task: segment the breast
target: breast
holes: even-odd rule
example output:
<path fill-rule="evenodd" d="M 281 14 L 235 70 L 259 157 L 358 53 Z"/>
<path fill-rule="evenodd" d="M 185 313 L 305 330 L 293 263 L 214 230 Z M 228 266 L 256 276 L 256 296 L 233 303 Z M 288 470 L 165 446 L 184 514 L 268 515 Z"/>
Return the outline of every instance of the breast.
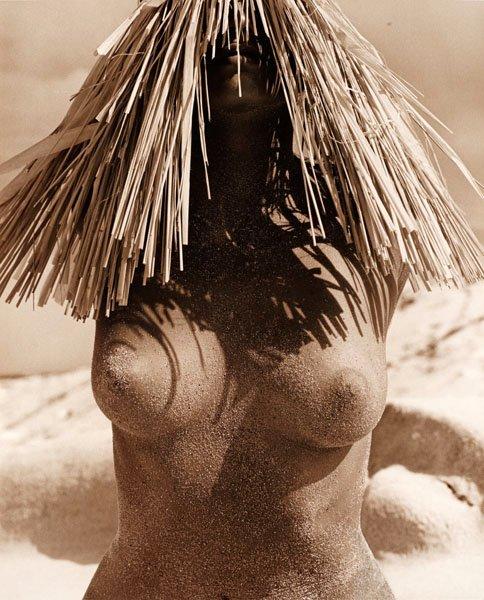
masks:
<path fill-rule="evenodd" d="M 98 404 L 107 416 L 121 428 L 143 435 L 157 435 L 180 431 L 188 426 L 211 427 L 223 411 L 230 421 L 230 410 L 246 405 L 257 430 L 266 429 L 317 448 L 346 446 L 366 436 L 377 424 L 384 409 L 386 392 L 386 370 L 383 340 L 375 334 L 366 306 L 364 285 L 348 284 L 356 279 L 344 260 L 331 249 L 332 254 L 307 264 L 300 261 L 290 267 L 279 257 L 273 273 L 266 270 L 261 276 L 225 278 L 218 283 L 197 280 L 167 291 L 155 285 L 142 288 L 127 309 L 118 311 L 112 317 L 98 322 L 93 367 L 93 387 Z M 324 261 L 337 265 L 330 269 Z"/>
<path fill-rule="evenodd" d="M 173 308 L 168 316 L 153 313 L 150 318 L 138 311 L 119 310 L 111 318 L 102 320 L 97 323 L 95 344 L 92 367 L 92 385 L 96 402 L 107 417 L 118 427 L 133 434 L 149 437 L 173 434 L 197 421 L 209 421 L 215 415 L 227 392 L 225 359 L 216 335 L 208 330 L 202 330 L 189 322 L 179 309 Z"/>
<path fill-rule="evenodd" d="M 385 361 L 381 351 L 376 347 L 370 352 L 364 353 L 357 343 L 343 352 L 338 347 L 321 351 L 317 344 L 313 343 L 305 346 L 299 354 L 286 357 L 277 368 L 264 376 L 264 412 L 269 425 L 284 435 L 301 443 L 317 447 L 343 447 L 352 444 L 366 436 L 374 429 L 381 417 L 385 408 L 387 383 Z"/>
<path fill-rule="evenodd" d="M 175 318 L 166 324 L 162 341 L 142 330 L 128 319 L 119 318 L 98 325 L 93 365 L 92 382 L 97 403 L 109 419 L 122 429 L 141 436 L 173 435 L 189 426 L 204 427 L 216 420 L 222 409 L 230 410 L 231 403 L 228 399 L 232 384 L 250 395 L 254 424 L 259 429 L 269 429 L 298 442 L 320 448 L 350 445 L 370 433 L 379 421 L 385 406 L 386 380 L 384 359 L 378 347 L 364 352 L 356 342 L 343 348 L 333 347 L 322 350 L 317 342 L 309 342 L 297 352 L 278 357 L 277 366 L 262 364 L 260 369 L 238 369 L 239 377 L 250 377 L 250 381 L 231 381 L 227 367 L 227 359 L 216 335 L 212 331 L 192 329 L 185 319 L 179 321 Z M 241 354 L 228 361 L 247 363 L 247 357 Z"/>

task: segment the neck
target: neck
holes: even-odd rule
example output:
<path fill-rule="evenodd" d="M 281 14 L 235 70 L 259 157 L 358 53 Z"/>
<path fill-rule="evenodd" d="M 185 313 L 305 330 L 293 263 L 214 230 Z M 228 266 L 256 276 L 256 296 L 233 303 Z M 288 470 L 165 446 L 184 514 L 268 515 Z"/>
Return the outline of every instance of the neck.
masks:
<path fill-rule="evenodd" d="M 253 236 L 261 229 L 263 215 L 262 210 L 273 134 L 277 121 L 277 111 L 272 110 L 254 110 L 238 113 L 216 113 L 206 130 L 207 149 L 210 163 L 208 168 L 211 196 L 207 198 L 203 168 L 199 159 L 194 169 L 192 193 L 193 198 L 191 239 L 207 244 L 224 243 L 244 234 L 244 229 Z"/>

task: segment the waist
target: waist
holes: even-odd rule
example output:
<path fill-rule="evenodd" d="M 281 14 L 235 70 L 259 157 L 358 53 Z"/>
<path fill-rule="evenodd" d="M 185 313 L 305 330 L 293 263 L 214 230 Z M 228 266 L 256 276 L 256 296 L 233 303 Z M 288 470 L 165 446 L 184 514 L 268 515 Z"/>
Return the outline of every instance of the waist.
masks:
<path fill-rule="evenodd" d="M 269 446 L 254 439 L 238 440 L 235 449 L 222 439 L 215 439 L 200 432 L 198 441 L 193 437 L 185 441 L 183 434 L 170 441 L 170 447 L 162 447 L 137 441 L 135 453 L 115 435 L 115 463 L 118 488 L 119 520 L 117 548 L 125 554 L 135 548 L 149 561 L 160 559 L 162 563 L 190 564 L 199 559 L 202 571 L 206 569 L 205 560 L 210 563 L 245 564 L 244 570 L 255 569 L 260 561 L 271 561 L 276 553 L 284 561 L 277 567 L 283 570 L 287 560 L 305 564 L 313 556 L 325 564 L 329 561 L 345 561 L 350 550 L 361 549 L 360 511 L 366 480 L 366 470 L 369 439 L 362 440 L 352 447 L 318 451 L 289 441 Z"/>
<path fill-rule="evenodd" d="M 130 599 L 197 600 L 291 600 L 333 598 L 358 600 L 363 597 L 384 599 L 392 597 L 378 592 L 386 586 L 376 563 L 360 533 L 349 540 L 342 538 L 342 530 L 334 530 L 332 544 L 322 547 L 314 543 L 305 547 L 275 545 L 262 550 L 258 548 L 244 548 L 225 540 L 223 544 L 212 539 L 194 540 L 190 538 L 172 540 L 165 536 L 163 546 L 150 547 L 149 540 L 129 540 L 118 537 L 99 569 L 94 586 L 114 590 L 118 586 Z M 109 597 L 124 599 L 116 590 L 117 594 Z"/>

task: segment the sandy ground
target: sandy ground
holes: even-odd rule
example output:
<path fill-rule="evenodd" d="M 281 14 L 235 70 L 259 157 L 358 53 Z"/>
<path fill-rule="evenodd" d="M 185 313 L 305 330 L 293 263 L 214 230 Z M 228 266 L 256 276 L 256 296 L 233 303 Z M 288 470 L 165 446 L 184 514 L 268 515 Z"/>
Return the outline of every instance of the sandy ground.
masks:
<path fill-rule="evenodd" d="M 388 341 L 389 383 L 389 404 L 374 436 L 369 483 L 363 514 L 364 532 L 399 600 L 484 600 L 484 527 L 482 518 L 484 489 L 484 316 L 483 285 L 459 292 L 404 297 Z M 2 598 L 25 600 L 44 598 L 68 600 L 80 598 L 114 530 L 116 517 L 108 421 L 97 410 L 91 395 L 88 368 L 59 375 L 35 376 L 0 380 L 0 577 Z"/>

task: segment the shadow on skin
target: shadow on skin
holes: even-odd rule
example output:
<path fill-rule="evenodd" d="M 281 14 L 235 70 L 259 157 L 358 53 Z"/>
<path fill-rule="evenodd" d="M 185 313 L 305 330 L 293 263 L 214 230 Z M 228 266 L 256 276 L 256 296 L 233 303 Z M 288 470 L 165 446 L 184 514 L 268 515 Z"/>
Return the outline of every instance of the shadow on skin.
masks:
<path fill-rule="evenodd" d="M 198 346 L 200 363 L 204 367 L 203 352 L 197 341 L 197 329 L 214 331 L 224 351 L 227 370 L 225 402 L 231 383 L 235 382 L 239 395 L 244 395 L 254 383 L 260 371 L 273 369 L 288 355 L 297 354 L 304 345 L 316 340 L 322 350 L 331 346 L 334 339 L 346 340 L 348 333 L 347 319 L 351 318 L 360 336 L 369 316 L 375 337 L 380 340 L 384 339 L 390 308 L 390 297 L 385 291 L 388 284 L 383 277 L 365 273 L 350 249 L 342 246 L 334 231 L 330 240 L 338 249 L 349 276 L 344 275 L 321 248 L 310 245 L 309 225 L 298 220 L 294 209 L 284 208 L 284 225 L 276 224 L 270 215 L 257 224 L 265 228 L 256 245 L 239 239 L 237 244 L 206 248 L 189 245 L 185 251 L 185 261 L 189 271 L 173 273 L 172 281 L 165 285 L 152 281 L 145 286 L 135 285 L 128 307 L 113 315 L 112 319 L 120 318 L 137 334 L 147 333 L 159 342 L 169 361 L 171 378 L 168 409 L 175 398 L 180 372 L 177 354 L 165 331 L 175 327 L 170 313 L 177 308 L 182 312 Z M 328 230 L 334 229 L 335 219 L 327 214 Z M 336 295 L 343 297 L 348 308 L 343 309 Z M 318 266 L 309 268 L 304 264 L 306 257 L 310 263 Z M 230 234 L 234 240 L 241 234 L 235 230 Z M 225 401 L 219 409 L 216 418 L 224 411 Z M 331 275 L 331 281 L 322 275 L 323 270 Z M 293 249 L 300 249 L 297 257 Z"/>
<path fill-rule="evenodd" d="M 318 346 L 321 351 L 357 336 L 362 341 L 383 342 L 396 295 L 394 277 L 366 272 L 347 243 L 328 193 L 323 189 L 325 212 L 321 216 L 326 237 L 316 239 L 318 245 L 313 245 L 300 164 L 292 153 L 290 126 L 284 113 L 275 113 L 272 107 L 255 115 L 242 113 L 235 119 L 240 131 L 254 132 L 238 141 L 246 143 L 241 157 L 240 145 L 231 139 L 222 144 L 235 124 L 233 115 L 218 114 L 207 135 L 207 146 L 216 167 L 211 198 L 207 197 L 204 165 L 194 143 L 190 207 L 190 244 L 184 248 L 185 271 L 177 270 L 175 256 L 171 280 L 167 285 L 153 279 L 144 287 L 140 276 L 134 283 L 128 306 L 116 310 L 110 318 L 101 318 L 99 341 L 105 339 L 119 348 L 125 347 L 138 364 L 135 368 L 140 387 L 126 388 L 125 380 L 117 378 L 121 368 L 114 357 L 113 377 L 107 379 L 106 397 L 111 398 L 107 416 L 116 416 L 116 393 L 137 394 L 145 379 L 150 379 L 151 350 L 143 350 L 143 337 L 148 336 L 161 347 L 163 370 L 163 410 L 170 411 L 183 384 L 182 371 L 188 375 L 192 368 L 187 360 L 195 362 L 201 376 L 208 376 L 210 361 L 200 330 L 216 334 L 205 338 L 215 340 L 226 370 L 220 377 L 212 419 L 218 422 L 227 407 L 256 393 L 264 379 L 270 385 L 271 374 L 286 361 L 292 365 L 299 364 L 300 378 L 304 378 L 310 363 L 295 359 L 306 345 Z M 313 366 L 320 363 L 322 353 L 308 348 L 308 359 Z M 338 364 L 345 368 L 344 351 L 337 349 Z M 99 356 L 115 355 L 100 348 Z M 355 380 L 357 392 L 366 389 Z M 267 171 L 276 174 L 268 182 Z M 348 357 L 355 349 L 350 342 Z M 116 321 L 123 324 L 117 334 Z M 104 336 L 111 326 L 112 335 Z M 101 366 L 100 381 L 105 369 Z"/>
<path fill-rule="evenodd" d="M 368 314 L 376 337 L 383 337 L 389 309 L 383 278 L 366 274 L 348 247 L 344 246 L 334 225 L 334 215 L 324 217 L 331 243 L 338 248 L 347 269 L 344 275 L 322 248 L 310 246 L 308 224 L 303 222 L 296 208 L 285 205 L 281 211 L 284 223 L 276 223 L 274 214 L 261 218 L 259 225 L 264 228 L 261 238 L 267 242 L 254 244 L 234 227 L 230 234 L 237 244 L 205 249 L 192 245 L 186 249 L 187 272 L 174 272 L 173 281 L 163 287 L 154 280 L 146 286 L 136 285 L 128 307 L 113 313 L 112 320 L 120 319 L 140 336 L 148 334 L 159 343 L 169 360 L 170 372 L 170 398 L 173 403 L 181 374 L 177 353 L 165 331 L 176 327 L 171 312 L 176 308 L 180 309 L 197 345 L 197 330 L 214 331 L 224 352 L 227 367 L 226 392 L 214 418 L 219 420 L 229 399 L 229 390 L 235 381 L 236 398 L 257 387 L 258 373 L 275 368 L 287 355 L 298 354 L 306 344 L 316 341 L 322 350 L 330 347 L 336 338 L 345 340 L 348 334 L 348 319 L 354 323 L 359 334 L 363 336 Z M 262 495 L 269 488 L 273 499 L 275 487 L 285 479 L 277 474 L 276 466 L 282 463 L 287 466 L 304 452 L 306 457 L 304 470 L 293 468 L 299 476 L 279 490 L 281 499 L 289 492 L 325 479 L 338 467 L 348 454 L 349 447 L 326 449 L 326 461 L 320 461 L 320 453 L 313 448 L 303 448 L 289 439 L 279 451 L 278 461 L 272 459 L 269 450 L 266 456 L 267 469 L 260 469 L 260 453 L 257 466 L 250 463 L 251 451 L 241 452 L 245 445 L 253 445 L 253 438 L 246 437 L 243 426 L 227 452 L 210 500 L 222 506 L 229 495 L 240 505 L 239 492 L 244 488 L 239 478 L 246 478 Z M 115 495 L 110 482 L 94 481 L 95 498 L 104 498 L 102 513 L 110 512 L 109 526 L 101 527 L 95 535 L 77 520 L 61 530 L 52 525 L 53 519 L 37 530 L 32 540 L 46 555 L 86 563 L 97 561 L 113 535 Z M 247 521 L 270 522 L 271 514 L 262 510 Z M 71 489 L 66 497 L 69 503 L 79 496 L 79 490 Z M 90 487 L 86 492 L 85 506 L 94 506 Z M 306 256 L 319 267 L 309 268 L 302 262 Z M 198 345 L 200 364 L 204 366 L 204 350 Z M 76 547 L 68 545 L 75 532 Z M 263 473 L 272 473 L 270 480 L 263 480 Z M 344 298 L 345 310 L 336 296 Z M 286 452 L 286 457 L 281 461 L 280 451 Z M 323 269 L 331 278 L 322 275 Z M 237 482 L 232 476 L 238 474 Z M 293 252 L 298 249 L 299 257 Z"/>

